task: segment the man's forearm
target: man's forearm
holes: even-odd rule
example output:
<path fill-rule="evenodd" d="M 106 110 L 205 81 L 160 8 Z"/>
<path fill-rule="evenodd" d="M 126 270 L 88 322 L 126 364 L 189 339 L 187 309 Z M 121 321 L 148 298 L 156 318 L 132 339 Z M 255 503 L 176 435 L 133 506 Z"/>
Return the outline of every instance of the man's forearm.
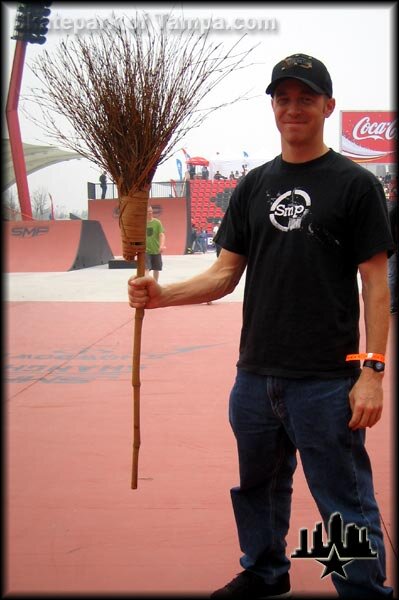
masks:
<path fill-rule="evenodd" d="M 162 291 L 162 297 L 161 301 L 163 306 L 171 306 L 191 304 L 198 304 L 219 299 L 230 293 L 234 290 L 240 279 L 242 271 L 235 272 L 227 268 L 223 269 L 216 269 L 212 267 L 206 271 L 185 281 L 181 282 L 164 285 Z"/>
<path fill-rule="evenodd" d="M 385 354 L 389 329 L 389 290 L 387 285 L 383 284 L 375 284 L 370 282 L 363 284 L 362 294 L 364 305 L 365 335 L 366 335 L 366 352 L 371 352 Z"/>
<path fill-rule="evenodd" d="M 362 279 L 362 295 L 364 306 L 365 336 L 366 352 L 385 354 L 389 328 L 389 292 L 387 282 L 386 255 L 382 253 L 359 266 Z M 365 367 L 349 394 L 349 399 L 352 412 L 352 417 L 348 424 L 349 428 L 354 430 L 373 426 L 380 420 L 383 408 L 383 390 L 382 386 L 383 372 L 378 372 L 371 368 Z"/>

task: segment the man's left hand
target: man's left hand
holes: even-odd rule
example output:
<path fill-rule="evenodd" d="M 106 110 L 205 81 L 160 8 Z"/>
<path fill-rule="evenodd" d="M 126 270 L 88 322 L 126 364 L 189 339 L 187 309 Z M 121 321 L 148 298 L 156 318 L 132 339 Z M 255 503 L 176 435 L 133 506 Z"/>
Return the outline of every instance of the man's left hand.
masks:
<path fill-rule="evenodd" d="M 360 376 L 356 383 L 351 390 L 349 394 L 349 400 L 352 413 L 352 417 L 348 425 L 353 430 L 369 427 L 373 427 L 380 419 L 382 414 L 383 404 L 382 374 L 374 372 L 371 368 L 364 367 Z"/>

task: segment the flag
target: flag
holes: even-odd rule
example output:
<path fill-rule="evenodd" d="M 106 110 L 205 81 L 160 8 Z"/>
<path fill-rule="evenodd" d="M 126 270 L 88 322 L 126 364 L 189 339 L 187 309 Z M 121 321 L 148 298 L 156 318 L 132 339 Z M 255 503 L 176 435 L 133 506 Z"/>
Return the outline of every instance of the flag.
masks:
<path fill-rule="evenodd" d="M 243 153 L 244 157 L 248 157 L 249 156 L 247 152 L 245 151 L 243 151 Z"/>
<path fill-rule="evenodd" d="M 183 179 L 182 162 L 178 159 L 176 159 L 176 163 L 179 176 L 180 180 L 184 180 Z"/>
<path fill-rule="evenodd" d="M 191 158 L 191 157 L 184 148 L 181 148 L 182 151 L 185 157 L 186 161 Z"/>
<path fill-rule="evenodd" d="M 50 212 L 50 216 L 51 220 L 53 220 L 55 219 L 54 212 L 53 199 L 50 193 L 49 192 L 50 204 L 51 208 Z"/>

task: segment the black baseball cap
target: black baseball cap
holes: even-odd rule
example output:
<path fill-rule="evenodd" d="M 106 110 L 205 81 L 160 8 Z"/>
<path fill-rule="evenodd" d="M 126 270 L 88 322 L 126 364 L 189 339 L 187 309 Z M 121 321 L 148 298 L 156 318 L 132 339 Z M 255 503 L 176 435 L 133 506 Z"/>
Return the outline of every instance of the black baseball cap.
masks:
<path fill-rule="evenodd" d="M 333 94 L 332 81 L 328 71 L 324 64 L 314 57 L 299 53 L 287 57 L 275 65 L 272 72 L 272 78 L 271 82 L 266 89 L 266 94 L 273 96 L 278 83 L 282 80 L 288 78 L 296 79 L 306 84 L 318 94 L 325 94 L 331 98 Z"/>

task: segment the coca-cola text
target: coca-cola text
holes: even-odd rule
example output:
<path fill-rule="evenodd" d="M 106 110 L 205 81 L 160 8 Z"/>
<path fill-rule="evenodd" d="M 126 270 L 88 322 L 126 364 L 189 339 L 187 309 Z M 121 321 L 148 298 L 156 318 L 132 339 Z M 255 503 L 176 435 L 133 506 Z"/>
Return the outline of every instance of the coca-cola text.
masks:
<path fill-rule="evenodd" d="M 390 122 L 372 122 L 368 115 L 362 118 L 354 125 L 352 134 L 354 139 L 359 140 L 369 139 L 382 140 L 384 139 L 389 140 L 396 139 L 397 136 L 396 119 Z"/>

